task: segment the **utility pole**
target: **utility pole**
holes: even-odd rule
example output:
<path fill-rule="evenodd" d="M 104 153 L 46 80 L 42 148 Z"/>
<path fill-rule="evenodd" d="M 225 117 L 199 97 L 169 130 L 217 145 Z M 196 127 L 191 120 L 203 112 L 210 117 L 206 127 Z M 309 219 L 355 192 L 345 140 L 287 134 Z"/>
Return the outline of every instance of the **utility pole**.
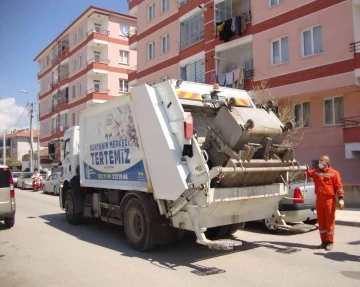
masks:
<path fill-rule="evenodd" d="M 33 172 L 34 168 L 33 163 L 33 122 L 32 124 L 33 116 L 33 104 L 32 101 L 29 105 L 30 124 L 30 172 Z"/>
<path fill-rule="evenodd" d="M 6 132 L 4 129 L 3 134 L 3 165 L 6 165 L 6 140 L 5 138 Z"/>

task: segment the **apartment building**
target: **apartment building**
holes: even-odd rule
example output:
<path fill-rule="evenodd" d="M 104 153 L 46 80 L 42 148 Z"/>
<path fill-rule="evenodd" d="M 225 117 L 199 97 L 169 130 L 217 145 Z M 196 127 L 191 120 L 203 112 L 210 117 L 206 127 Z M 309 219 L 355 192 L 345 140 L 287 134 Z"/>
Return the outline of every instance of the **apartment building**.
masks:
<path fill-rule="evenodd" d="M 22 129 L 20 130 L 15 130 L 11 131 L 5 135 L 5 146 L 7 158 L 17 161 L 21 161 L 23 156 L 29 153 L 31 144 L 30 129 Z M 33 129 L 33 151 L 37 151 L 37 144 L 38 130 Z M 2 135 L 0 138 L 0 158 L 2 158 L 4 149 L 3 146 L 3 140 L 4 136 Z"/>
<path fill-rule="evenodd" d="M 96 7 L 90 6 L 42 51 L 34 59 L 39 65 L 38 79 L 39 85 L 40 137 L 41 146 L 46 146 L 49 141 L 60 140 L 66 129 L 78 124 L 80 111 L 128 92 L 128 68 L 137 64 L 136 51 L 129 51 L 129 32 L 137 25 L 135 17 Z M 59 152 L 56 161 L 59 156 Z"/>
<path fill-rule="evenodd" d="M 138 17 L 136 30 L 131 31 L 129 41 L 130 49 L 138 52 L 137 66 L 132 66 L 129 70 L 129 86 L 144 83 L 152 84 L 171 78 L 179 78 L 195 82 L 210 83 L 217 81 L 220 85 L 246 89 L 251 92 L 254 86 L 266 80 L 272 97 L 282 103 L 289 103 L 301 138 L 296 144 L 295 148 L 297 159 L 311 167 L 316 165 L 320 155 L 327 154 L 332 158 L 333 166 L 340 171 L 345 183 L 359 183 L 357 172 L 360 166 L 360 0 L 218 0 L 129 0 L 129 14 Z"/>

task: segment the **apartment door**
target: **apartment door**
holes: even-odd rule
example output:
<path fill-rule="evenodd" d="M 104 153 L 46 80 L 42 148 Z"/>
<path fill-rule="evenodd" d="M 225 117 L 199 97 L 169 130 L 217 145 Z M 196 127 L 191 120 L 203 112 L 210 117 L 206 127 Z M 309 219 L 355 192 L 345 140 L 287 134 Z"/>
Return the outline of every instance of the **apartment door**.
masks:
<path fill-rule="evenodd" d="M 94 51 L 94 56 L 95 62 L 100 62 L 100 52 Z"/>
<path fill-rule="evenodd" d="M 100 81 L 99 80 L 95 80 L 93 81 L 94 85 L 94 92 L 100 92 Z"/>
<path fill-rule="evenodd" d="M 95 32 L 100 33 L 101 29 L 101 25 L 99 24 L 94 23 L 96 24 L 94 24 Z"/>

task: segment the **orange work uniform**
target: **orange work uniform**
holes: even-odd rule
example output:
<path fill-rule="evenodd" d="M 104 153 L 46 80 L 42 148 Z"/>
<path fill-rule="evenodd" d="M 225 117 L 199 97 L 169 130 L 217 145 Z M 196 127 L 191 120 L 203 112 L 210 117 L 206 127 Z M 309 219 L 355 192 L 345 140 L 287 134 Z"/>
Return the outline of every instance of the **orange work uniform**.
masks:
<path fill-rule="evenodd" d="M 317 221 L 318 219 L 319 230 L 322 243 L 323 242 L 334 242 L 335 213 L 336 207 L 336 195 L 339 197 L 344 197 L 344 193 L 341 178 L 339 172 L 329 167 L 327 170 L 323 171 L 319 169 L 309 170 L 306 172 L 308 177 L 312 178 L 314 180 L 316 199 Z"/>

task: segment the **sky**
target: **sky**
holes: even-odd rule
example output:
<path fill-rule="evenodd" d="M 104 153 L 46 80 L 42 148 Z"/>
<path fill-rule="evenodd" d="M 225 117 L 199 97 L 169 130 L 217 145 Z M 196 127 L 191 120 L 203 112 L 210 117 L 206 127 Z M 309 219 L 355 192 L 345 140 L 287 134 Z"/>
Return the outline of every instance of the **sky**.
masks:
<path fill-rule="evenodd" d="M 22 128 L 28 126 L 30 121 L 28 111 L 24 109 L 29 101 L 36 103 L 36 97 L 28 94 L 21 93 L 20 90 L 25 90 L 34 94 L 38 94 L 38 84 L 37 80 L 38 64 L 32 60 L 74 20 L 91 5 L 127 14 L 128 12 L 128 6 L 126 0 L 20 0 L 0 0 L 0 17 L 2 24 L 0 30 L 0 134 L 5 129 Z M 34 115 L 35 126 L 37 125 L 36 116 Z"/>

